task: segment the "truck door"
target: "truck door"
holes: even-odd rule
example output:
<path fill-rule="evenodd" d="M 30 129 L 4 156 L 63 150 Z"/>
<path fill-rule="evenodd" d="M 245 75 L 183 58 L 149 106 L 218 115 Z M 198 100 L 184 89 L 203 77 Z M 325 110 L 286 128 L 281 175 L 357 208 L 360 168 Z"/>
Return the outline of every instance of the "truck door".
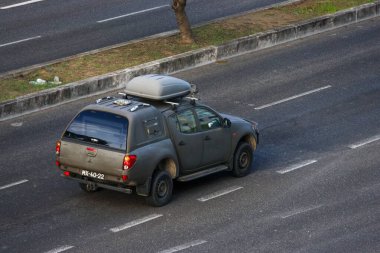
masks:
<path fill-rule="evenodd" d="M 200 167 L 202 159 L 203 147 L 203 138 L 201 137 L 202 133 L 198 132 L 195 115 L 192 109 L 186 109 L 188 110 L 181 111 L 173 115 L 168 118 L 168 123 L 173 141 L 177 152 L 179 163 L 180 161 L 181 172 L 188 173 L 192 172 L 196 170 Z"/>
<path fill-rule="evenodd" d="M 223 119 L 217 114 L 211 110 L 205 107 L 196 107 L 195 112 L 198 119 L 203 142 L 203 153 L 202 157 L 201 166 L 206 166 L 215 164 L 219 164 L 227 161 L 231 151 L 231 128 L 227 128 L 223 127 L 222 122 Z"/>

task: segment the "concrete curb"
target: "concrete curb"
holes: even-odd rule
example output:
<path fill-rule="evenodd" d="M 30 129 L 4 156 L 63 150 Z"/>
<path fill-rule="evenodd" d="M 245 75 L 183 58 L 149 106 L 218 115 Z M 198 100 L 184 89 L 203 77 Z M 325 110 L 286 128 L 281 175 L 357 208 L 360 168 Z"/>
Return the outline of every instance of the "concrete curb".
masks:
<path fill-rule="evenodd" d="M 263 49 L 305 37 L 371 18 L 376 17 L 380 15 L 380 0 L 375 3 L 367 4 L 330 15 L 323 16 L 317 18 L 263 33 L 248 36 L 234 40 L 219 46 L 213 46 L 162 59 L 137 66 L 68 84 L 58 87 L 20 97 L 16 99 L 7 101 L 0 103 L 0 121 L 16 117 L 86 97 L 122 88 L 124 84 L 134 77 L 144 74 L 155 73 L 172 74 L 179 71 L 212 63 L 218 60 L 225 59 L 246 53 Z"/>

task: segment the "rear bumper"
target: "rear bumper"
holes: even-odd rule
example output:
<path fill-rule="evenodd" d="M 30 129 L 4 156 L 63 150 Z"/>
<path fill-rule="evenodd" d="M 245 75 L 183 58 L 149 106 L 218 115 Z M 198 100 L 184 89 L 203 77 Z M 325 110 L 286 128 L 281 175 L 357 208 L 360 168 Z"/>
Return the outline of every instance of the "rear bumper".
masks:
<path fill-rule="evenodd" d="M 79 182 L 79 183 L 88 184 L 93 184 L 98 187 L 116 191 L 129 194 L 133 193 L 133 190 L 130 188 L 125 188 L 111 185 L 98 182 L 84 179 L 75 177 L 67 176 L 66 176 L 62 174 L 61 175 L 63 178 Z"/>

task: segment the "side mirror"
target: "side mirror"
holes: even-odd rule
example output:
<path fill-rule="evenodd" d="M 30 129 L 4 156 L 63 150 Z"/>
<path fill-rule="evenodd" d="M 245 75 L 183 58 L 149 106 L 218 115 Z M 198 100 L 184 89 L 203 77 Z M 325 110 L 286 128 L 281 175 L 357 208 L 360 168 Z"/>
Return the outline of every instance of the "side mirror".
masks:
<path fill-rule="evenodd" d="M 231 126 L 231 122 L 228 118 L 224 118 L 223 121 L 223 127 L 228 128 L 232 127 Z"/>

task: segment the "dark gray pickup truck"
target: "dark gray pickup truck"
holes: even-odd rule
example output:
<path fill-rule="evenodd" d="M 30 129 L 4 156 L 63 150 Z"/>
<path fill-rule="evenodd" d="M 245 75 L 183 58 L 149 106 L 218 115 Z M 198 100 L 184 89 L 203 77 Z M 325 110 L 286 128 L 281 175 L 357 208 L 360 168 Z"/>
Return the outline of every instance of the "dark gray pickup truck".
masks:
<path fill-rule="evenodd" d="M 231 171 L 234 176 L 241 177 L 249 173 L 258 140 L 257 123 L 237 117 L 218 113 L 209 107 L 198 102 L 192 93 L 192 86 L 186 81 L 172 77 L 160 75 L 145 75 L 133 79 L 127 84 L 123 98 L 107 97 L 83 108 L 68 125 L 61 138 L 56 144 L 56 163 L 65 178 L 77 181 L 83 190 L 90 192 L 103 188 L 129 193 L 135 192 L 139 195 L 147 197 L 148 203 L 154 206 L 166 205 L 172 198 L 173 180 L 187 181 L 225 170 Z"/>

